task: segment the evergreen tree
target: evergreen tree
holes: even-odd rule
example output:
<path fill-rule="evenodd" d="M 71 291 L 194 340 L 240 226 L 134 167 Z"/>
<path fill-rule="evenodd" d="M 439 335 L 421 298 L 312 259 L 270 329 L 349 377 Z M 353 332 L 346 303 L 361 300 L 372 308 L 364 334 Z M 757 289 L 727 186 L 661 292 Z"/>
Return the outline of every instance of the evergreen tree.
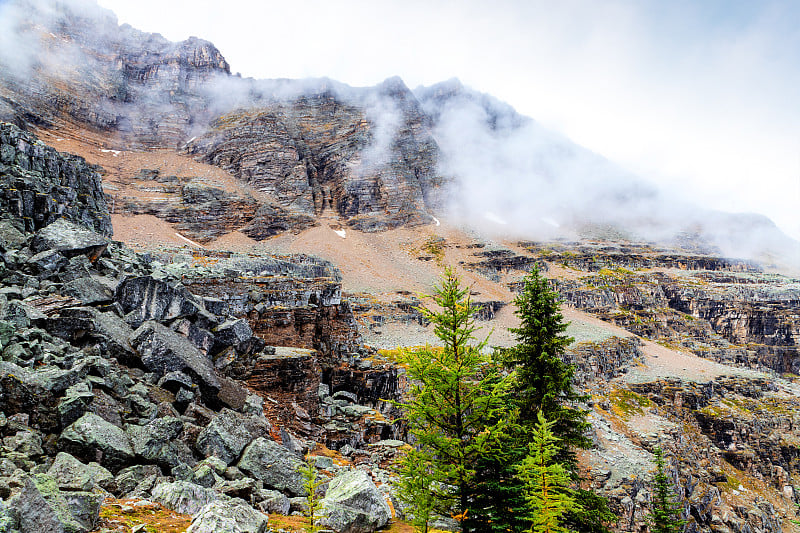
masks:
<path fill-rule="evenodd" d="M 532 533 L 565 533 L 569 531 L 562 524 L 566 513 L 577 507 L 569 489 L 570 478 L 564 465 L 556 461 L 556 457 L 559 451 L 558 438 L 551 431 L 556 421 L 547 421 L 540 410 L 537 415 L 538 420 L 533 430 L 529 455 L 518 465 L 519 475 L 524 484 L 525 495 L 530 504 L 533 517 Z"/>
<path fill-rule="evenodd" d="M 586 419 L 587 412 L 573 405 L 586 398 L 574 391 L 572 384 L 574 369 L 561 360 L 572 339 L 563 334 L 567 327 L 560 312 L 558 295 L 549 286 L 548 282 L 535 268 L 525 278 L 522 292 L 514 301 L 521 326 L 511 329 L 518 342 L 516 346 L 503 352 L 505 363 L 515 370 L 515 377 L 509 400 L 519 414 L 518 422 L 499 436 L 506 440 L 494 447 L 502 452 L 483 456 L 477 466 L 482 482 L 471 515 L 470 530 L 483 532 L 520 531 L 529 529 L 532 518 L 530 512 L 526 512 L 527 502 L 523 496 L 522 482 L 518 477 L 518 467 L 530 452 L 528 446 L 540 413 L 551 422 L 553 434 L 558 437 L 556 461 L 562 463 L 577 483 L 577 464 L 573 449 L 590 447 L 591 443 L 584 435 L 590 425 Z M 590 492 L 575 487 L 573 496 L 585 505 L 573 507 L 565 518 L 570 527 L 582 533 L 608 533 L 608 528 L 603 525 L 617 518 L 610 512 L 604 499 Z"/>
<path fill-rule="evenodd" d="M 677 533 L 682 531 L 686 522 L 680 518 L 683 507 L 675 498 L 675 492 L 668 476 L 665 471 L 665 465 L 662 448 L 658 447 L 654 450 L 654 460 L 656 467 L 656 472 L 653 479 L 653 492 L 652 507 L 649 519 L 652 533 Z"/>
<path fill-rule="evenodd" d="M 321 517 L 322 502 L 317 493 L 319 488 L 325 481 L 323 478 L 319 478 L 317 470 L 309 453 L 306 459 L 306 463 L 299 470 L 303 477 L 303 486 L 306 492 L 306 509 L 305 513 L 309 520 L 309 524 L 306 530 L 310 533 L 315 533 L 321 530 L 317 522 Z"/>
<path fill-rule="evenodd" d="M 586 400 L 586 396 L 576 393 L 572 384 L 575 369 L 563 362 L 563 356 L 572 339 L 564 334 L 567 326 L 560 311 L 558 294 L 550 288 L 548 280 L 541 276 L 535 267 L 525 278 L 522 292 L 514 301 L 521 326 L 509 329 L 515 336 L 518 344 L 505 352 L 506 362 L 516 370 L 515 392 L 520 404 L 520 419 L 531 424 L 536 424 L 539 412 L 543 413 L 546 419 L 553 422 L 553 432 L 560 440 L 559 457 L 573 467 L 576 461 L 570 448 L 589 448 L 592 444 L 585 435 L 590 426 L 586 419 L 587 412 L 572 405 L 577 402 Z"/>
<path fill-rule="evenodd" d="M 483 351 L 486 342 L 473 344 L 475 328 L 468 288 L 462 287 L 456 274 L 448 267 L 432 298 L 436 308 L 421 307 L 422 314 L 434 325 L 434 333 L 442 343 L 441 347 L 429 347 L 405 352 L 400 355 L 412 384 L 408 401 L 398 404 L 405 410 L 409 433 L 415 442 L 416 451 L 405 458 L 400 467 L 406 489 L 406 502 L 412 505 L 412 513 L 425 512 L 419 505 L 431 502 L 432 510 L 440 514 L 455 516 L 461 523 L 463 532 L 467 530 L 466 520 L 476 491 L 476 466 L 491 449 L 491 443 L 507 424 L 507 396 L 510 380 L 500 376 L 499 368 Z M 415 485 L 407 480 L 410 475 L 423 475 L 423 480 Z"/>

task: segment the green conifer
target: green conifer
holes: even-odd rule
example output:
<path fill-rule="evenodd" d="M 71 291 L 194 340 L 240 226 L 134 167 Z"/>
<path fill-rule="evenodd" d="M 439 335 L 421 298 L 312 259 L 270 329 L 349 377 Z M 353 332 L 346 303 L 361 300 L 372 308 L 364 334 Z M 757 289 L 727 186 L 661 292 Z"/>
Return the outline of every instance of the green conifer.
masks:
<path fill-rule="evenodd" d="M 303 487 L 306 492 L 306 509 L 305 514 L 309 521 L 306 531 L 310 533 L 315 533 L 321 530 L 318 522 L 321 517 L 322 502 L 317 493 L 319 488 L 325 481 L 323 478 L 319 478 L 318 473 L 312 458 L 309 453 L 306 457 L 305 465 L 299 469 L 303 477 Z"/>
<path fill-rule="evenodd" d="M 570 478 L 566 469 L 556 458 L 560 449 L 559 438 L 554 435 L 552 430 L 556 421 L 547 421 L 540 411 L 537 415 L 538 419 L 533 431 L 529 455 L 518 465 L 519 475 L 524 484 L 526 497 L 531 505 L 533 520 L 531 531 L 535 533 L 565 533 L 570 531 L 562 525 L 566 514 L 577 507 L 569 489 Z"/>
<path fill-rule="evenodd" d="M 665 471 L 665 465 L 662 448 L 658 447 L 654 451 L 654 460 L 656 467 L 656 472 L 653 479 L 652 507 L 649 519 L 652 533 L 677 533 L 683 531 L 686 521 L 679 518 L 684 507 L 676 501 L 674 489 Z"/>
<path fill-rule="evenodd" d="M 470 304 L 469 289 L 461 286 L 459 278 L 448 267 L 433 296 L 434 308 L 424 307 L 419 310 L 434 326 L 434 331 L 443 346 L 404 351 L 400 361 L 406 365 L 411 384 L 408 401 L 397 404 L 405 410 L 409 433 L 413 438 L 416 450 L 401 463 L 400 472 L 405 478 L 406 500 L 415 515 L 425 513 L 424 506 L 431 502 L 432 510 L 442 515 L 451 515 L 461 522 L 463 532 L 467 530 L 466 520 L 476 491 L 476 466 L 490 450 L 490 444 L 497 434 L 502 432 L 510 417 L 505 416 L 510 379 L 500 376 L 500 369 L 484 352 L 485 342 L 475 344 L 473 310 Z M 415 484 L 406 479 L 414 473 L 424 476 L 424 482 Z M 430 494 L 430 500 L 421 492 Z"/>

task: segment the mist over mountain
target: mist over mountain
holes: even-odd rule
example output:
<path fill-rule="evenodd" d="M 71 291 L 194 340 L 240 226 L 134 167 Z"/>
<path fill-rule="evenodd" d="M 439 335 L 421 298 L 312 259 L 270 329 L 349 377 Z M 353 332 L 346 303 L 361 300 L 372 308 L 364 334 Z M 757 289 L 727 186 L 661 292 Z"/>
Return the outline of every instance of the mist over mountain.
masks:
<path fill-rule="evenodd" d="M 694 205 L 625 170 L 516 112 L 510 105 L 451 80 L 412 91 L 397 77 L 373 87 L 354 87 L 329 79 L 259 80 L 232 75 L 230 66 L 214 44 L 194 37 L 177 44 L 118 23 L 114 14 L 90 1 L 9 0 L 0 4 L 0 119 L 25 127 L 58 131 L 78 126 L 102 133 L 112 149 L 178 149 L 221 167 L 275 198 L 284 218 L 299 215 L 318 216 L 329 211 L 354 228 L 370 231 L 431 222 L 440 216 L 486 231 L 531 238 L 576 237 L 601 234 L 664 242 L 688 242 L 730 255 L 800 261 L 800 247 L 764 216 L 721 213 Z"/>

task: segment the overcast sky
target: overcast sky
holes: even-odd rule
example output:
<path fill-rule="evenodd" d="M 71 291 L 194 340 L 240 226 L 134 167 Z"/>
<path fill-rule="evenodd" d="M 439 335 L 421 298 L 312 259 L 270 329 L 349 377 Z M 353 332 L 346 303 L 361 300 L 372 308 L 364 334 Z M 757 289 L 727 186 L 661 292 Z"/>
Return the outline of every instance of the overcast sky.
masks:
<path fill-rule="evenodd" d="M 657 183 L 680 190 L 690 199 L 727 211 L 752 211 L 769 215 L 787 234 L 800 238 L 800 2 L 681 0 L 662 1 L 532 0 L 457 1 L 409 0 L 180 1 L 160 0 L 100 0 L 100 4 L 116 12 L 120 22 L 179 41 L 193 35 L 213 41 L 236 72 L 258 78 L 325 76 L 356 86 L 372 85 L 397 74 L 412 88 L 458 77 L 465 84 L 506 101 L 520 111 L 586 147 Z"/>

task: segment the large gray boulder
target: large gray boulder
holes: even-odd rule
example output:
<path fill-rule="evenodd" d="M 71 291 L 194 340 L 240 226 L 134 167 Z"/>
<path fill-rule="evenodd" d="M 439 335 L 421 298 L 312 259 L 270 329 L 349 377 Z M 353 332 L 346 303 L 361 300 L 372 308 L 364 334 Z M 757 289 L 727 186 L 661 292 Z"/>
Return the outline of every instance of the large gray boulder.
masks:
<path fill-rule="evenodd" d="M 187 533 L 262 533 L 267 530 L 268 516 L 255 510 L 241 499 L 236 498 L 226 501 L 213 501 L 202 508 L 193 518 Z"/>
<path fill-rule="evenodd" d="M 165 321 L 187 316 L 195 315 L 204 311 L 202 300 L 192 294 L 184 287 L 175 285 L 147 276 L 126 279 L 117 289 L 116 301 L 120 304 L 130 320 L 136 326 L 147 320 Z"/>
<path fill-rule="evenodd" d="M 183 430 L 184 422 L 178 418 L 168 416 L 155 419 L 143 426 L 133 425 L 129 426 L 126 432 L 130 438 L 135 454 L 148 462 L 155 463 L 165 468 L 170 469 L 178 465 L 183 457 L 191 451 L 181 449 L 176 440 Z"/>
<path fill-rule="evenodd" d="M 153 488 L 151 495 L 151 499 L 163 505 L 168 508 L 183 514 L 195 515 L 204 507 L 211 502 L 224 499 L 227 499 L 227 497 L 211 489 L 205 488 L 195 484 L 183 481 L 177 481 L 170 483 L 162 483 Z"/>
<path fill-rule="evenodd" d="M 290 510 L 290 501 L 282 492 L 268 489 L 263 489 L 256 491 L 255 498 L 259 501 L 258 506 L 261 511 L 268 513 L 275 513 L 283 515 L 288 515 Z"/>
<path fill-rule="evenodd" d="M 339 533 L 370 533 L 385 526 L 391 518 L 391 511 L 384 496 L 365 472 L 358 470 L 349 470 L 332 479 L 325 496 L 322 501 L 324 517 L 322 523 Z"/>
<path fill-rule="evenodd" d="M 220 387 L 213 364 L 209 356 L 203 354 L 184 336 L 154 321 L 147 321 L 134 331 L 131 340 L 132 346 L 139 352 L 143 366 L 149 371 L 160 377 L 172 371 L 181 371 L 199 382 L 204 398 L 213 402 Z"/>
<path fill-rule="evenodd" d="M 86 255 L 92 260 L 98 258 L 106 248 L 109 242 L 107 238 L 87 228 L 61 218 L 38 231 L 32 242 L 31 247 L 36 253 L 47 250 L 56 250 L 68 258 L 78 255 Z"/>
<path fill-rule="evenodd" d="M 57 316 L 48 317 L 44 322 L 44 327 L 50 334 L 69 341 L 75 341 L 80 340 L 87 336 L 99 347 L 115 354 L 117 358 L 126 363 L 134 361 L 134 352 L 130 343 L 133 331 L 128 324 L 111 312 L 102 312 L 92 307 L 75 307 L 61 310 Z"/>
<path fill-rule="evenodd" d="M 56 480 L 46 474 L 38 474 L 32 477 L 26 476 L 22 480 L 21 489 L 9 499 L 9 507 L 15 510 L 21 533 L 32 532 L 63 533 L 87 533 L 96 527 L 103 498 L 103 495 L 86 492 L 63 492 L 59 490 Z"/>
<path fill-rule="evenodd" d="M 244 319 L 233 319 L 225 322 L 214 329 L 215 343 L 214 352 L 222 350 L 225 346 L 232 346 L 240 352 L 245 345 L 253 336 L 253 332 L 248 322 Z"/>
<path fill-rule="evenodd" d="M 223 409 L 201 432 L 198 436 L 195 447 L 206 457 L 215 456 L 229 465 L 238 459 L 242 451 L 254 438 L 248 426 L 246 417 L 229 409 Z"/>
<path fill-rule="evenodd" d="M 295 495 L 302 495 L 306 493 L 303 484 L 303 477 L 299 470 L 304 465 L 299 457 L 281 445 L 268 439 L 262 437 L 253 441 L 244 451 L 238 464 L 238 468 L 252 477 L 263 481 L 266 487 L 281 491 L 288 491 Z"/>
<path fill-rule="evenodd" d="M 112 473 L 95 462 L 84 464 L 70 454 L 63 452 L 58 452 L 54 462 L 48 471 L 48 475 L 55 479 L 60 489 L 74 491 L 91 491 L 98 487 L 109 489 L 114 486 L 114 477 Z"/>
<path fill-rule="evenodd" d="M 147 485 L 149 479 L 154 481 L 161 477 L 161 471 L 159 467 L 155 465 L 143 465 L 139 464 L 125 468 L 118 472 L 114 480 L 117 490 L 120 494 L 127 495 L 136 492 L 138 487 Z"/>
<path fill-rule="evenodd" d="M 123 430 L 93 413 L 86 413 L 63 431 L 57 442 L 59 449 L 87 461 L 95 460 L 113 472 L 131 463 L 134 458 L 135 454 L 128 437 Z"/>

